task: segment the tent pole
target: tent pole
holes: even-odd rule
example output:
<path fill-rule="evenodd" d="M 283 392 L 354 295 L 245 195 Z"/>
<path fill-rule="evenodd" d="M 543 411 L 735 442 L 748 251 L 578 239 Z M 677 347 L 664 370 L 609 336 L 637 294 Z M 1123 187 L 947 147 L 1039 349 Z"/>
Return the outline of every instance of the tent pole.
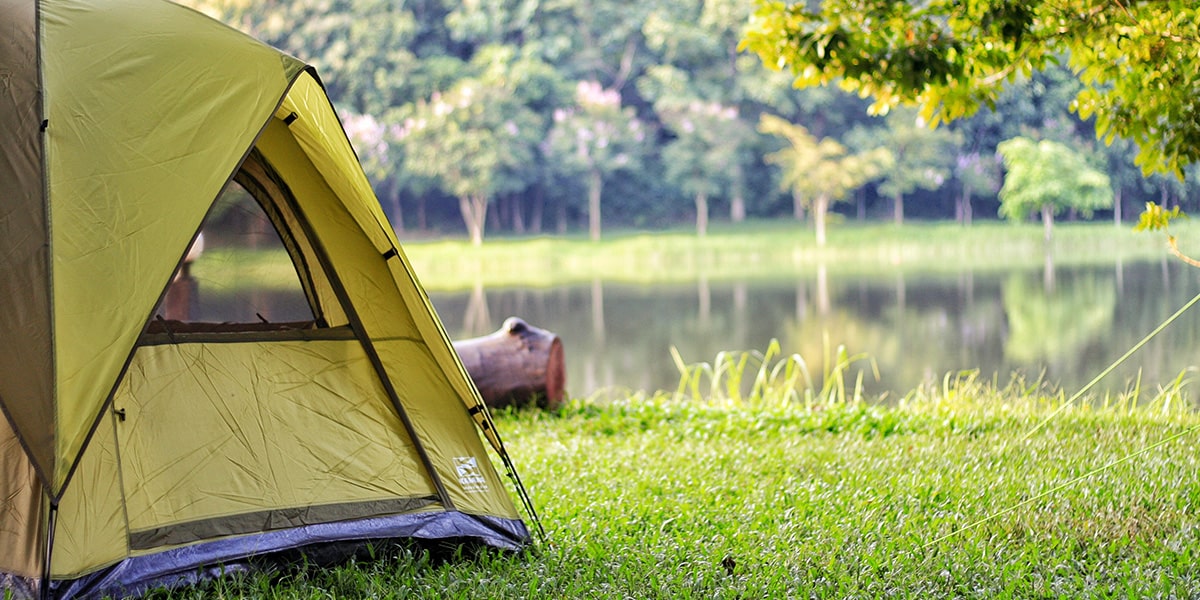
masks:
<path fill-rule="evenodd" d="M 309 220 L 296 199 L 285 185 L 281 185 L 282 200 L 295 216 L 302 232 L 310 244 L 321 268 L 324 272 L 335 296 L 346 316 L 350 326 L 378 377 L 384 391 L 412 442 L 421 464 L 426 470 L 440 502 L 447 511 L 457 510 L 439 472 L 406 410 L 381 358 L 364 325 L 343 283 L 332 265 L 332 261 L 321 238 L 316 235 Z M 262 163 L 269 177 L 277 178 L 271 165 L 264 159 Z"/>
<path fill-rule="evenodd" d="M 39 587 L 39 596 L 41 600 L 47 600 L 51 599 L 50 585 L 52 552 L 54 544 L 58 507 L 58 502 L 54 500 L 50 500 L 49 505 L 48 529 L 46 537 L 46 545 L 44 553 L 44 559 Z"/>

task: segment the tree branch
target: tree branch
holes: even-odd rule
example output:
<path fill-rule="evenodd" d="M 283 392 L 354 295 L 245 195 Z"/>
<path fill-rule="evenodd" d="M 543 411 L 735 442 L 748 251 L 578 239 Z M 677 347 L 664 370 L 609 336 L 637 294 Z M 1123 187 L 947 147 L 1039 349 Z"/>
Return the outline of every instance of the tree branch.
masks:
<path fill-rule="evenodd" d="M 1187 264 L 1194 267 L 1200 268 L 1200 261 L 1192 258 L 1182 253 L 1177 246 L 1177 241 L 1175 237 L 1170 234 L 1167 239 L 1169 248 L 1172 253 L 1173 254 Z"/>

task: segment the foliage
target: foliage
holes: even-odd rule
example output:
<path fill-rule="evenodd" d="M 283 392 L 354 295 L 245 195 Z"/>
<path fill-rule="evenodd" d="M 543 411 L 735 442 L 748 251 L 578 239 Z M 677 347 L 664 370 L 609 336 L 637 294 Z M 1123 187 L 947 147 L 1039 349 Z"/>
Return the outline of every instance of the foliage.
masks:
<path fill-rule="evenodd" d="M 893 163 L 893 157 L 889 148 L 881 147 L 851 156 L 845 146 L 829 138 L 815 139 L 804 126 L 792 124 L 777 116 L 765 114 L 760 118 L 759 131 L 784 138 L 789 145 L 767 156 L 767 161 L 779 166 L 782 172 L 781 187 L 792 192 L 797 202 L 806 202 L 814 209 L 818 244 L 825 244 L 825 215 L 830 205 L 845 198 L 846 194 L 876 177 Z"/>
<path fill-rule="evenodd" d="M 910 110 L 895 110 L 888 115 L 886 129 L 882 132 L 860 128 L 850 134 L 852 144 L 861 148 L 884 148 L 891 152 L 892 160 L 883 171 L 878 188 L 879 193 L 893 199 L 893 219 L 898 225 L 904 221 L 903 198 L 918 190 L 937 190 L 951 177 L 951 165 L 954 158 L 953 148 L 961 144 L 961 134 L 945 129 L 930 129 Z"/>
<path fill-rule="evenodd" d="M 737 177 L 740 172 L 741 150 L 752 133 L 740 118 L 737 108 L 720 104 L 691 101 L 677 104 L 668 102 L 659 103 L 658 111 L 667 128 L 675 137 L 663 150 L 666 166 L 665 177 L 683 193 L 694 198 L 697 236 L 703 237 L 707 233 L 708 213 L 708 198 L 715 196 L 738 184 Z"/>
<path fill-rule="evenodd" d="M 1180 207 L 1176 206 L 1169 210 L 1155 203 L 1147 203 L 1145 209 L 1141 215 L 1139 222 L 1134 228 L 1140 231 L 1155 231 L 1167 229 L 1171 220 L 1187 217 L 1181 213 Z"/>
<path fill-rule="evenodd" d="M 530 135 L 538 126 L 537 117 L 514 100 L 510 89 L 480 81 L 464 80 L 444 94 L 435 94 L 430 101 L 418 103 L 412 116 L 408 118 L 398 136 L 405 149 L 405 167 L 414 173 L 433 178 L 444 191 L 457 197 L 473 243 L 481 245 L 488 202 L 494 195 L 518 191 L 526 185 L 521 169 L 532 162 L 533 152 Z"/>
<path fill-rule="evenodd" d="M 1027 138 L 1018 137 L 1001 143 L 997 148 L 1004 160 L 1007 171 L 1000 194 L 1001 202 L 1001 215 L 1013 220 L 1023 220 L 1032 213 L 1040 211 L 1045 219 L 1068 209 L 1076 209 L 1088 214 L 1093 210 L 1111 206 L 1113 198 L 1108 176 L 1087 164 L 1081 155 L 1062 144 L 1047 140 L 1036 142 Z"/>
<path fill-rule="evenodd" d="M 755 130 L 765 112 L 803 126 L 812 134 L 857 149 L 851 130 L 873 140 L 890 139 L 894 127 L 911 125 L 916 119 L 867 118 L 868 101 L 834 87 L 795 89 L 793 74 L 764 68 L 758 55 L 740 51 L 755 6 L 734 0 L 655 0 L 632 4 L 615 0 L 501 0 L 465 3 L 442 0 L 182 0 L 316 66 L 393 224 L 421 236 L 471 230 L 463 225 L 483 219 L 487 232 L 571 231 L 604 220 L 606 227 L 675 227 L 711 212 L 712 221 L 795 217 L 795 197 L 777 185 L 776 169 L 766 158 L 778 148 L 776 137 Z M 1019 136 L 1059 141 L 1082 152 L 1109 172 L 1119 200 L 1113 216 L 1119 222 L 1123 203 L 1135 208 L 1150 200 L 1188 210 L 1200 207 L 1200 189 L 1194 181 L 1165 177 L 1143 178 L 1134 164 L 1134 144 L 1117 137 L 1109 148 L 1094 144 L 1096 124 L 1066 113 L 1065 106 L 1088 88 L 1069 67 L 1041 59 L 1039 66 L 985 95 L 995 109 L 957 120 L 949 129 L 962 135 L 942 148 L 943 161 L 910 168 L 902 151 L 886 178 L 895 183 L 945 181 L 938 189 L 914 188 L 906 214 L 917 219 L 968 219 L 972 210 L 992 217 L 999 205 L 997 179 L 970 180 L 993 156 L 999 141 Z M 508 97 L 496 105 L 496 123 L 529 121 L 513 144 L 523 164 L 498 169 L 503 182 L 487 196 L 466 202 L 471 216 L 464 221 L 463 202 L 442 177 L 413 167 L 408 145 L 396 137 L 411 117 L 465 85 L 499 87 Z M 594 211 L 595 173 L 565 164 L 565 155 L 550 148 L 557 114 L 584 115 L 576 93 L 582 83 L 618 97 L 615 119 L 637 119 L 645 140 L 621 169 L 601 172 L 602 206 Z M 1171 82 L 1190 82 L 1195 69 L 1172 55 L 1178 42 L 1167 40 L 1158 77 L 1149 83 L 1132 77 L 1117 84 L 1155 91 L 1159 83 L 1170 88 L 1138 105 L 1152 108 L 1180 99 Z M 888 182 L 859 188 L 853 209 L 831 202 L 830 212 L 867 219 L 887 216 L 896 192 Z M 737 111 L 734 121 L 715 121 L 710 137 L 727 140 L 724 147 L 680 134 L 678 114 L 691 106 Z M 1132 57 L 1153 36 L 1135 31 L 1128 34 Z M 1160 14 L 1152 3 L 1131 4 L 1134 17 Z M 1185 140 L 1186 123 L 1163 128 L 1172 139 Z M 697 157 L 721 166 L 705 174 L 695 170 Z M 955 157 L 967 157 L 972 169 L 954 169 Z M 940 0 L 921 4 L 927 12 L 950 1 Z M 1123 61 L 1109 61 L 1108 69 L 1122 69 Z M 995 0 L 971 5 L 1005 7 Z M 1114 11 L 1096 4 L 1105 19 Z M 1148 74 L 1143 63 L 1124 61 Z M 1028 38 L 1023 49 L 1040 45 Z M 1106 24 L 1096 35 L 1115 30 Z M 1183 21 L 1172 33 L 1191 26 Z"/>
<path fill-rule="evenodd" d="M 875 97 L 874 111 L 883 112 L 902 102 L 920 104 L 923 117 L 932 124 L 971 115 L 982 105 L 991 106 L 1005 84 L 1065 58 L 1083 85 L 1071 106 L 1083 118 L 1096 117 L 1096 132 L 1110 141 L 1116 136 L 1128 137 L 1140 146 L 1138 160 L 1144 169 L 1178 172 L 1184 164 L 1200 159 L 1200 123 L 1195 119 L 1200 83 L 1200 8 L 1182 0 L 1158 2 L 1113 2 L 1106 0 L 984 0 L 973 2 L 943 0 L 915 3 L 884 0 L 827 0 L 818 4 L 762 1 L 743 45 L 760 55 L 767 67 L 793 69 L 798 85 L 818 85 L 839 81 L 843 88 Z"/>
<path fill-rule="evenodd" d="M 630 107 L 622 107 L 617 91 L 603 89 L 598 82 L 581 81 L 577 84 L 574 107 L 554 110 L 553 124 L 541 146 L 542 151 L 560 172 L 587 177 L 589 204 L 589 232 L 593 242 L 600 239 L 600 205 L 604 179 L 619 170 L 634 168 L 639 161 L 647 142 L 646 129 Z"/>

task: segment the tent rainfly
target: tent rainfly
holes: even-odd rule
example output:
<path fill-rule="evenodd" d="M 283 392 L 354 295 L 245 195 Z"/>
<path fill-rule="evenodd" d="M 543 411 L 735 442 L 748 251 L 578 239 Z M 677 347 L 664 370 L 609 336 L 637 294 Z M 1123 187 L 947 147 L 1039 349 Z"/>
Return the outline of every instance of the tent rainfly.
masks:
<path fill-rule="evenodd" d="M 490 420 L 368 184 L 344 131 L 313 68 L 193 10 L 162 0 L 0 0 L 0 411 L 0 593 L 22 598 L 91 598 L 139 594 L 151 588 L 186 584 L 305 552 L 408 539 L 468 542 L 515 550 L 527 546 L 531 537 L 490 457 L 500 458 L 528 509 L 532 509 Z M 213 250 L 224 239 L 246 239 L 208 229 L 241 218 L 243 209 L 257 211 L 254 239 L 270 237 L 300 299 L 283 320 L 254 307 L 249 317 L 206 319 L 170 308 L 171 288 L 189 277 L 184 260 L 203 228 L 206 258 L 245 256 L 248 252 Z M 229 296 L 235 306 L 269 294 L 252 291 Z M 205 299 L 229 290 L 200 288 Z"/>

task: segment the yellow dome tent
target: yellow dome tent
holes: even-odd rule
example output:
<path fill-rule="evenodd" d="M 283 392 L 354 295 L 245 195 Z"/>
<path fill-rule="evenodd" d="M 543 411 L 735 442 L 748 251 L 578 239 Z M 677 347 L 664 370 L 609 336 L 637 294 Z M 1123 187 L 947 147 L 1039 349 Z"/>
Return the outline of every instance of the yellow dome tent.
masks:
<path fill-rule="evenodd" d="M 377 202 L 316 74 L 305 64 L 190 9 L 161 0 L 0 0 L 0 401 L 0 588 L 19 597 L 83 598 L 140 593 L 153 587 L 179 585 L 297 551 L 401 539 L 470 540 L 510 550 L 526 546 L 531 538 L 484 446 L 490 443 L 529 504 L 487 414 Z M 216 253 L 207 223 L 230 218 L 217 201 L 234 193 L 258 211 L 278 242 L 301 301 L 299 316 L 282 320 L 255 310 L 254 317 L 214 322 L 166 309 L 168 293 L 186 272 L 185 257 L 204 227 L 206 254 Z"/>

